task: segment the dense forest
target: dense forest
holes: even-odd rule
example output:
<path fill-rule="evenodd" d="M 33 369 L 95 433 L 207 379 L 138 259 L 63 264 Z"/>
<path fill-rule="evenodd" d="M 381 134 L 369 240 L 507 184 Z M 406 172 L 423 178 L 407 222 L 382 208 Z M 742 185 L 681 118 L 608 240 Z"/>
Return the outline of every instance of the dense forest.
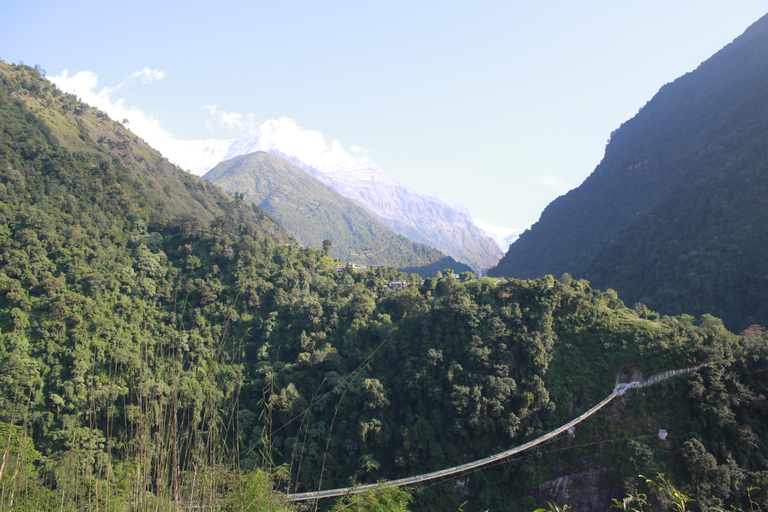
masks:
<path fill-rule="evenodd" d="M 521 278 L 533 278 L 567 272 L 602 289 L 613 288 L 630 304 L 639 302 L 667 314 L 711 314 L 723 319 L 728 328 L 740 331 L 752 324 L 768 323 L 768 260 L 764 257 L 768 235 L 768 114 L 768 17 L 761 18 L 742 35 L 694 70 L 665 86 L 633 117 L 612 134 L 602 161 L 582 185 L 552 202 L 542 214 L 540 220 L 511 246 L 509 252 L 488 275 Z"/>
<path fill-rule="evenodd" d="M 587 410 L 610 392 L 616 383 L 695 364 L 712 363 L 703 369 L 627 395 L 563 437 L 522 456 L 475 473 L 403 491 L 388 489 L 319 505 L 333 510 L 533 510 L 551 498 L 546 483 L 561 477 L 595 474 L 598 481 L 589 490 L 606 510 L 612 498 L 649 493 L 640 474 L 670 483 L 693 499 L 693 509 L 766 507 L 768 335 L 757 325 L 736 336 L 714 317 L 662 316 L 641 305 L 628 309 L 613 290 L 600 291 L 568 275 L 533 280 L 453 278 L 454 268 L 424 279 L 389 268 L 336 271 L 338 264 L 324 249 L 302 248 L 264 212 L 172 166 L 123 127 L 51 86 L 36 68 L 0 63 L 0 451 L 0 504 L 19 510 L 297 510 L 306 505 L 286 503 L 285 493 L 389 480 L 474 460 L 535 438 Z M 670 433 L 664 442 L 656 436 L 661 426 Z M 390 288 L 390 281 L 407 281 L 408 287 Z"/>
<path fill-rule="evenodd" d="M 325 240 L 332 240 L 332 246 L 328 254 L 338 259 L 368 265 L 394 267 L 404 272 L 432 276 L 446 268 L 453 268 L 456 272 L 471 271 L 470 267 L 429 246 L 411 241 L 385 225 L 363 207 L 343 196 L 285 160 L 264 152 L 256 152 L 221 162 L 203 177 L 223 188 L 222 189 L 264 209 L 303 244 L 319 249 Z"/>

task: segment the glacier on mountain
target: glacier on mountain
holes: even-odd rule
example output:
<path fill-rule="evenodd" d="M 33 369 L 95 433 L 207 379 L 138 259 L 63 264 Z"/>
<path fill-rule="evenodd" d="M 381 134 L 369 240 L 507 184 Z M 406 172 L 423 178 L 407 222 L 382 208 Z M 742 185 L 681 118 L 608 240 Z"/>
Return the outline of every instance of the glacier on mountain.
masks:
<path fill-rule="evenodd" d="M 522 228 L 515 229 L 496 226 L 482 220 L 475 218 L 473 218 L 474 224 L 496 242 L 502 252 L 506 252 L 511 244 L 530 226 Z"/>

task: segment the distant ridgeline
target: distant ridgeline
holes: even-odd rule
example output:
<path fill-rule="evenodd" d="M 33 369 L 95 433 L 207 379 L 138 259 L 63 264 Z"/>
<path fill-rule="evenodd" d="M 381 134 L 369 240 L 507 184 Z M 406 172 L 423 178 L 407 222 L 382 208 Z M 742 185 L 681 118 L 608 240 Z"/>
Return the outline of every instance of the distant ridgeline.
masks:
<path fill-rule="evenodd" d="M 728 327 L 739 331 L 754 323 L 768 324 L 768 122 L 768 16 L 753 24 L 745 33 L 694 70 L 665 86 L 633 117 L 612 134 L 601 163 L 582 185 L 552 202 L 531 229 L 522 234 L 502 260 L 488 275 L 527 278 L 566 273 L 589 280 L 596 288 L 617 290 L 627 303 L 641 302 L 666 314 L 712 314 L 723 319 Z"/>
<path fill-rule="evenodd" d="M 278 145 L 266 151 L 288 162 L 330 189 L 352 201 L 357 206 L 361 206 L 370 214 L 391 229 L 410 240 L 435 248 L 481 273 L 497 263 L 503 254 L 494 241 L 475 225 L 470 213 L 461 206 L 454 206 L 435 196 L 421 194 L 389 179 L 380 168 L 368 160 L 355 158 L 335 165 L 325 165 L 319 162 L 312 164 L 280 150 Z M 229 147 L 228 156 L 251 154 L 264 146 L 261 134 L 254 137 L 238 140 Z M 261 179 L 275 179 L 274 173 L 262 173 L 251 163 L 247 170 L 238 165 L 233 170 L 239 182 L 243 173 L 257 176 Z M 359 231 L 370 221 L 356 221 L 349 227 L 354 231 Z M 327 191 L 319 195 L 314 191 L 308 198 L 316 203 L 319 198 L 329 195 Z M 296 191 L 284 188 L 277 193 L 290 192 L 295 199 Z M 345 205 L 340 213 L 347 215 L 352 211 Z M 340 200 L 334 196 L 329 204 L 338 205 Z M 278 180 L 282 185 L 286 185 L 284 176 Z M 362 235 L 364 240 L 370 236 L 363 230 Z M 316 212 L 321 217 L 325 216 L 318 208 Z M 332 228 L 344 227 L 335 223 Z"/>
<path fill-rule="evenodd" d="M 548 500 L 545 482 L 571 475 L 598 475 L 584 492 L 603 497 L 599 510 L 637 484 L 637 475 L 663 473 L 705 507 L 749 506 L 749 498 L 767 509 L 768 385 L 768 335 L 756 327 L 737 337 L 712 316 L 662 317 L 646 308 L 627 309 L 614 291 L 598 292 L 583 280 L 546 276 L 538 280 L 472 279 L 472 273 L 422 279 L 388 268 L 336 270 L 343 264 L 321 249 L 301 248 L 267 213 L 203 180 L 184 173 L 106 115 L 55 89 L 36 69 L 0 63 L 0 454 L 0 507 L 17 510 L 246 510 L 254 504 L 276 511 L 295 510 L 273 490 L 297 492 L 395 479 L 455 466 L 521 445 L 581 415 L 622 383 L 666 370 L 715 363 L 694 373 L 625 395 L 577 426 L 574 437 L 554 439 L 533 455 L 413 490 L 413 510 L 532 510 Z M 379 509 L 406 510 L 402 494 L 381 492 Z M 663 442 L 656 436 L 660 426 L 669 433 Z"/>
<path fill-rule="evenodd" d="M 273 217 L 302 243 L 320 249 L 326 239 L 332 242 L 330 255 L 345 261 L 384 266 L 395 267 L 405 272 L 430 277 L 447 268 L 460 272 L 472 270 L 468 265 L 456 261 L 436 249 L 413 241 L 395 232 L 360 205 L 343 196 L 285 160 L 264 152 L 256 152 L 221 162 L 205 175 L 206 179 L 221 186 L 224 190 L 259 206 Z"/>

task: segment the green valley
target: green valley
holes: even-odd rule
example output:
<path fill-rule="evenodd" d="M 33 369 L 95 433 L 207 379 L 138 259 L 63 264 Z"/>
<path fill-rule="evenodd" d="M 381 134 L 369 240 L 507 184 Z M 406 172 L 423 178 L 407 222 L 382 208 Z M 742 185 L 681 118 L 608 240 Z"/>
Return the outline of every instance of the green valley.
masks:
<path fill-rule="evenodd" d="M 669 484 L 694 499 L 693 510 L 768 508 L 768 379 L 768 333 L 757 325 L 734 335 L 715 316 L 663 315 L 642 305 L 627 307 L 616 292 L 564 274 L 527 280 L 482 277 L 447 266 L 423 277 L 386 266 L 354 270 L 322 248 L 301 247 L 300 217 L 270 215 L 238 191 L 237 199 L 171 165 L 126 128 L 55 88 L 33 67 L 0 63 L 0 451 L 0 506 L 13 510 L 207 510 L 211 511 L 298 510 L 531 511 L 555 499 L 559 507 L 569 500 L 554 491 L 565 480 L 573 500 L 579 487 L 605 509 L 628 494 L 645 493 L 658 511 L 667 495 L 651 492 L 639 474 Z M 607 396 L 618 382 L 634 382 L 664 371 L 702 365 L 700 369 L 642 389 L 631 389 L 568 434 L 482 470 L 401 490 L 385 486 L 367 494 L 308 505 L 288 502 L 289 493 L 387 481 L 466 463 L 520 445 L 571 421 Z M 294 196 L 294 208 L 312 204 L 311 196 Z M 264 166 L 279 165 L 257 153 Z"/>

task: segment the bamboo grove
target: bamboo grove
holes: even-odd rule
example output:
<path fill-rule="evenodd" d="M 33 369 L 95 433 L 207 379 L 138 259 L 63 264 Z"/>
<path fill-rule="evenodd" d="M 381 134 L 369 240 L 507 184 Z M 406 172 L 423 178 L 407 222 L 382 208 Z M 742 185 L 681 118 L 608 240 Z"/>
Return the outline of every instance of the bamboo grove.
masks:
<path fill-rule="evenodd" d="M 579 443 L 559 440 L 560 453 L 541 451 L 470 476 L 405 493 L 388 487 L 358 503 L 349 498 L 322 506 L 347 510 L 380 503 L 392 510 L 533 510 L 539 483 L 564 474 L 602 467 L 609 485 L 631 493 L 638 473 L 664 472 L 701 504 L 744 506 L 749 487 L 766 488 L 766 336 L 759 326 L 734 336 L 715 317 L 661 317 L 640 304 L 630 309 L 610 290 L 603 292 L 567 275 L 530 281 L 454 278 L 452 269 L 425 279 L 389 268 L 339 271 L 325 249 L 301 248 L 263 212 L 173 167 L 123 128 L 49 85 L 36 69 L 2 64 L 0 96 L 0 450 L 0 505 L 18 510 L 292 510 L 283 493 L 387 480 L 453 465 L 519 445 L 581 413 L 612 390 L 617 378 L 717 361 L 699 375 L 653 388 L 612 407 L 605 420 L 589 420 L 578 432 Z M 647 434 L 661 424 L 675 434 L 664 444 Z M 408 287 L 389 288 L 391 281 L 407 281 Z M 752 491 L 748 499 L 766 500 L 760 491 Z"/>

